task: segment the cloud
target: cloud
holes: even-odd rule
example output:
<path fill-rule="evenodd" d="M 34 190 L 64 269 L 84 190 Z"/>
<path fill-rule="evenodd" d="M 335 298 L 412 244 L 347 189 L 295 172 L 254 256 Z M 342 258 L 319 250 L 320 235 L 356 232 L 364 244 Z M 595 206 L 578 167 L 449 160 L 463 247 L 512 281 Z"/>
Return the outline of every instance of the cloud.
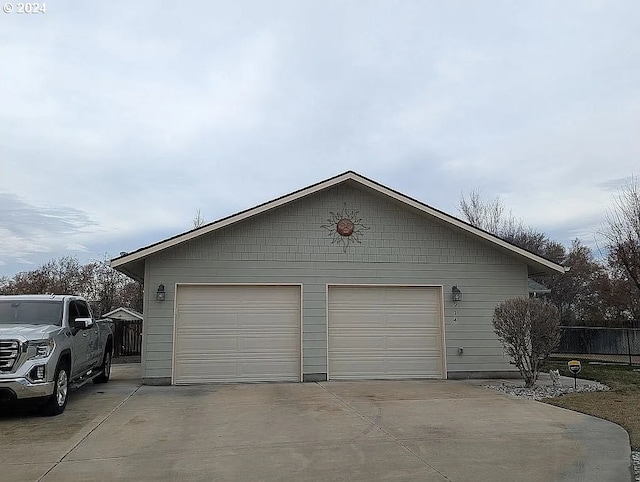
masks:
<path fill-rule="evenodd" d="M 87 213 L 75 208 L 34 205 L 14 194 L 6 193 L 0 193 L 0 204 L 2 208 L 2 225 L 0 229 L 0 255 L 6 263 L 6 259 L 14 259 L 19 263 L 30 263 L 30 256 L 45 253 L 52 253 L 58 250 L 67 248 L 70 244 L 77 247 L 81 244 L 69 243 L 70 239 L 86 237 L 96 225 Z"/>
<path fill-rule="evenodd" d="M 604 189 L 606 191 L 610 191 L 615 192 L 632 182 L 635 178 L 633 175 L 621 178 L 611 179 L 606 181 L 598 183 L 597 187 Z"/>
<path fill-rule="evenodd" d="M 82 252 L 84 253 L 89 252 L 89 249 L 85 246 L 81 244 L 75 243 L 71 243 L 73 244 L 67 244 L 64 248 L 65 250 L 75 252 Z"/>
<path fill-rule="evenodd" d="M 589 230 L 602 217 L 617 181 L 633 173 L 640 155 L 640 63 L 640 2 L 503 3 L 403 2 L 399 4 L 359 2 L 195 2 L 188 8 L 159 8 L 156 2 L 115 2 L 101 3 L 58 2 L 41 18 L 4 17 L 0 37 L 2 107 L 0 111 L 2 164 L 0 218 L 3 272 L 11 273 L 18 263 L 73 253 L 87 257 L 132 250 L 188 229 L 198 207 L 209 220 L 217 219 L 351 169 L 454 215 L 460 192 L 478 188 L 490 199 L 499 194 L 518 217 L 563 239 Z"/>

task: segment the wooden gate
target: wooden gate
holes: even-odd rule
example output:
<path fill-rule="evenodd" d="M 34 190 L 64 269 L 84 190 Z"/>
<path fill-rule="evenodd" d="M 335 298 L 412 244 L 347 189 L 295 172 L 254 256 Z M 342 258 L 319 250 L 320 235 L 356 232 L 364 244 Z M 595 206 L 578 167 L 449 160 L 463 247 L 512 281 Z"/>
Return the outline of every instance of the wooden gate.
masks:
<path fill-rule="evenodd" d="M 114 357 L 133 356 L 137 356 L 141 355 L 142 337 L 142 320 L 127 320 L 113 319 L 114 343 Z"/>

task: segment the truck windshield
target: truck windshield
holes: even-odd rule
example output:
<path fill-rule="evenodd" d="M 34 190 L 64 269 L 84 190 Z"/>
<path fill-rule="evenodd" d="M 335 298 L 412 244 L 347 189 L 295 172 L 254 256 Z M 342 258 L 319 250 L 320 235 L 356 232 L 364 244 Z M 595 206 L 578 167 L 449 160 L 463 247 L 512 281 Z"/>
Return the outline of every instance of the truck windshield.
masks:
<path fill-rule="evenodd" d="M 0 302 L 0 325 L 13 324 L 59 325 L 62 323 L 62 313 L 63 303 L 56 301 L 32 301 L 4 300 Z"/>

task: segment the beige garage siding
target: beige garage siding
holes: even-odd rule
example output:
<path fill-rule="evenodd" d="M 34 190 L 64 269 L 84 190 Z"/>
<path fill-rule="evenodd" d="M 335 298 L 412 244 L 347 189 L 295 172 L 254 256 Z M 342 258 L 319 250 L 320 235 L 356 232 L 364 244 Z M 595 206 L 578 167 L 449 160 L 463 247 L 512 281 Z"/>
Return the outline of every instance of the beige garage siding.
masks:
<path fill-rule="evenodd" d="M 442 328 L 442 297 L 440 288 L 408 286 L 328 286 L 328 379 L 392 379 L 415 378 L 444 378 L 445 373 Z"/>
<path fill-rule="evenodd" d="M 301 374 L 300 362 L 301 286 L 213 285 L 177 285 L 173 375 L 173 383 L 180 384 L 219 382 L 299 381 Z"/>

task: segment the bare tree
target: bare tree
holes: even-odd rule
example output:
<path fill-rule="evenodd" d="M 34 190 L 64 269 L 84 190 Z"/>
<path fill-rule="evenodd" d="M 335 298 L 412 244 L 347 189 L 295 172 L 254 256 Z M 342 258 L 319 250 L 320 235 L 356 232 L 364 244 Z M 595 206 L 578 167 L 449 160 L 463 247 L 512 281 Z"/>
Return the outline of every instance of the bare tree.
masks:
<path fill-rule="evenodd" d="M 84 294 L 84 290 L 91 283 L 91 269 L 80 264 L 77 258 L 69 256 L 51 260 L 39 267 L 31 271 L 18 273 L 11 279 L 3 280 L 2 294 L 31 294 L 35 293 L 50 294 Z"/>
<path fill-rule="evenodd" d="M 515 217 L 510 210 L 506 210 L 499 196 L 490 201 L 483 200 L 479 190 L 475 189 L 466 194 L 462 193 L 458 210 L 469 224 L 489 232 L 515 245 L 560 263 L 565 254 L 564 247 L 558 243 L 549 240 L 545 234 L 531 227 L 525 226 L 522 220 Z"/>
<path fill-rule="evenodd" d="M 142 311 L 142 285 L 111 268 L 108 264 L 108 256 L 103 260 L 81 265 L 76 257 L 65 257 L 51 260 L 35 270 L 17 273 L 13 278 L 4 277 L 0 279 L 0 294 L 72 294 L 85 296 L 98 316 L 118 307 L 123 306 Z"/>
<path fill-rule="evenodd" d="M 559 308 L 562 325 L 591 325 L 602 326 L 605 321 L 612 322 L 616 320 L 609 320 L 607 304 L 608 297 L 606 292 L 608 288 L 609 278 L 604 266 L 594 259 L 591 249 L 581 243 L 579 239 L 575 239 L 563 261 L 564 265 L 570 267 L 570 271 L 562 275 L 549 278 L 547 285 L 551 290 L 551 301 Z"/>
<path fill-rule="evenodd" d="M 470 224 L 486 230 L 515 245 L 571 268 L 566 274 L 530 276 L 551 289 L 551 300 L 560 310 L 562 325 L 626 326 L 640 315 L 640 186 L 633 178 L 616 197 L 615 208 L 609 212 L 603 235 L 607 242 L 608 257 L 605 263 L 594 258 L 589 248 L 576 239 L 568 248 L 555 241 L 550 240 L 545 234 L 524 224 L 503 207 L 500 197 L 490 201 L 484 201 L 477 189 L 461 197 L 459 211 Z"/>
<path fill-rule="evenodd" d="M 469 224 L 489 232 L 498 236 L 504 222 L 504 207 L 501 200 L 497 197 L 492 201 L 487 202 L 482 199 L 479 189 L 474 189 L 466 195 L 463 192 L 459 204 L 459 211 L 464 217 Z"/>
<path fill-rule="evenodd" d="M 631 282 L 635 285 L 636 290 L 640 291 L 640 183 L 637 178 L 633 177 L 618 191 L 614 198 L 613 208 L 608 211 L 603 229 L 600 231 L 605 240 L 605 246 L 609 254 L 609 263 L 614 268 L 621 268 Z"/>
<path fill-rule="evenodd" d="M 194 217 L 192 221 L 193 223 L 193 228 L 196 229 L 204 225 L 205 223 L 205 219 L 203 214 L 202 216 L 201 210 L 202 209 L 198 208 Z"/>
<path fill-rule="evenodd" d="M 538 378 L 539 371 L 543 363 L 556 348 L 560 340 L 560 318 L 558 309 L 550 302 L 536 298 L 513 298 L 505 301 L 496 307 L 493 318 L 494 330 L 506 351 L 513 361 L 524 379 L 526 388 L 533 387 Z"/>
<path fill-rule="evenodd" d="M 142 300 L 138 298 L 138 294 L 135 286 L 141 288 L 141 284 L 132 280 L 125 275 L 111 268 L 108 261 L 109 257 L 106 253 L 103 259 L 84 266 L 90 270 L 92 275 L 90 284 L 85 289 L 85 295 L 90 301 L 93 309 L 98 317 L 114 309 L 122 306 L 134 309 L 138 311 L 142 311 Z"/>

